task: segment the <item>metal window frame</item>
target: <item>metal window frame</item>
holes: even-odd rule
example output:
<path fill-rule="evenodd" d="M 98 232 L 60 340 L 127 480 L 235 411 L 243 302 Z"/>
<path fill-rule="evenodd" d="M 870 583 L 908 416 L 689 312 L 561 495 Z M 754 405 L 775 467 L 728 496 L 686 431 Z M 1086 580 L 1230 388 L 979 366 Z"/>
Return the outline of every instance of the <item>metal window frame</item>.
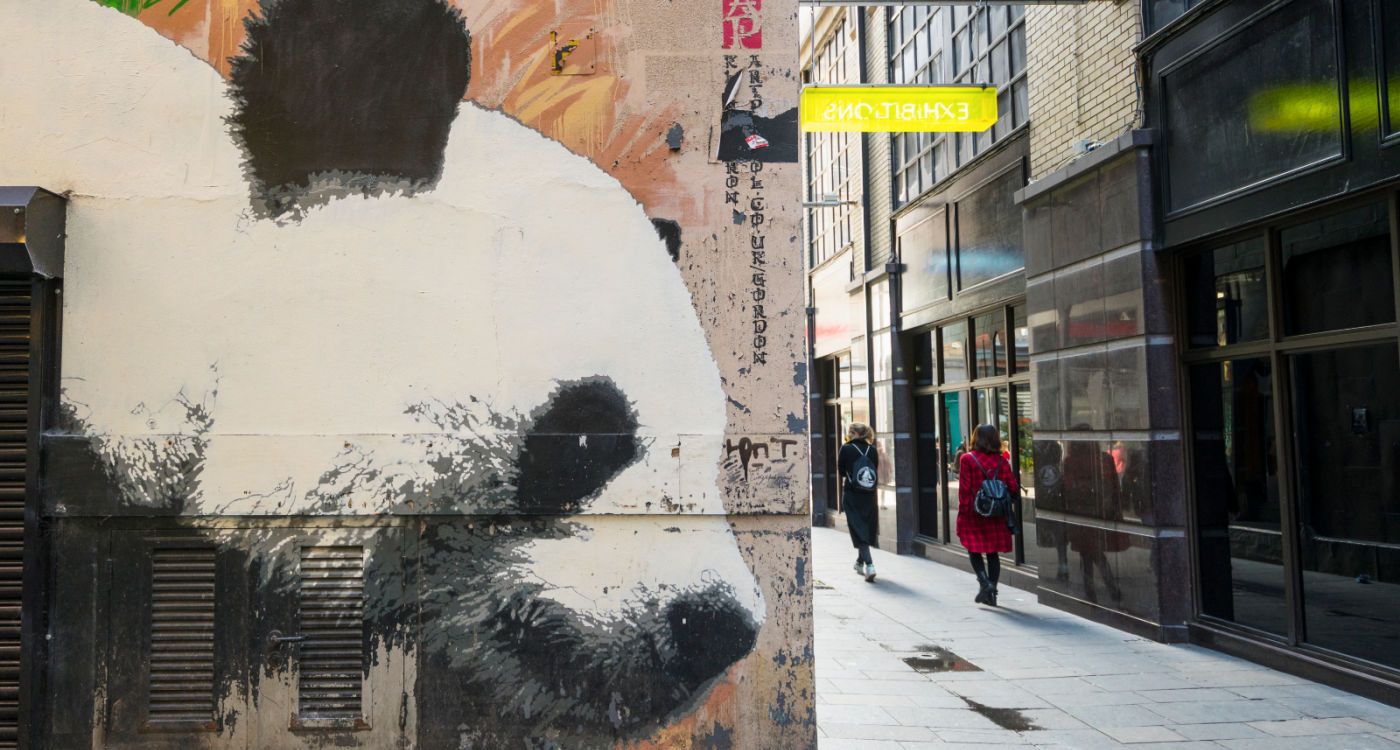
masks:
<path fill-rule="evenodd" d="M 1269 329 L 1267 340 L 1212 347 L 1182 348 L 1178 363 L 1179 395 L 1187 503 L 1188 566 L 1191 578 L 1191 620 L 1217 630 L 1277 645 L 1318 658 L 1332 666 L 1360 673 L 1366 677 L 1395 681 L 1398 669 L 1309 643 L 1306 636 L 1297 462 L 1292 403 L 1295 388 L 1288 364 L 1291 356 L 1311 352 L 1387 343 L 1400 345 L 1400 191 L 1391 186 L 1271 220 L 1249 228 L 1191 244 L 1175 254 L 1169 270 L 1178 298 L 1186 298 L 1185 260 L 1198 254 L 1251 237 L 1266 236 L 1265 267 Z M 1279 634 L 1207 614 L 1203 610 L 1203 580 L 1200 558 L 1196 464 L 1190 371 L 1193 366 L 1221 363 L 1246 358 L 1268 358 L 1275 382 L 1272 413 L 1275 425 L 1274 453 L 1278 458 L 1280 518 L 1285 589 L 1286 633 Z M 1389 221 L 1393 293 L 1396 306 L 1397 321 L 1356 328 L 1289 336 L 1284 334 L 1281 258 L 1281 230 L 1380 201 L 1386 205 Z M 1174 330 L 1189 331 L 1186 306 L 1178 304 L 1174 316 Z"/>

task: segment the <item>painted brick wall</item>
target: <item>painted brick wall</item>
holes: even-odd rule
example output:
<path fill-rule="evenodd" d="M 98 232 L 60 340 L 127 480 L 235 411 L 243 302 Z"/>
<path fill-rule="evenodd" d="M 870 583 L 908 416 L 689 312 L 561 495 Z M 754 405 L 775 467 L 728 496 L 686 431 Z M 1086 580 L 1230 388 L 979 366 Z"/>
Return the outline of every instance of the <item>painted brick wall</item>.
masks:
<path fill-rule="evenodd" d="M 1114 3 L 1100 2 L 1077 5 L 1031 7 L 1027 16 L 1028 63 L 1030 72 L 1031 152 L 1031 179 L 1038 179 L 1075 159 L 1074 143 L 1083 137 L 1103 143 L 1132 127 L 1138 120 L 1134 46 L 1141 36 L 1140 4 L 1121 0 Z"/>

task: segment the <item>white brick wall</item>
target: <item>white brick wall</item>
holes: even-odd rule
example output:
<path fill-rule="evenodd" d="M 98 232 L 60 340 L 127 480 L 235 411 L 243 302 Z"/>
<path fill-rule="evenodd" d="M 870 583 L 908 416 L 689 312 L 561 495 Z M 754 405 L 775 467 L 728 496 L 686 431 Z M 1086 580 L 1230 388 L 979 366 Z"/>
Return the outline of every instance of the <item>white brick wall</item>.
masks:
<path fill-rule="evenodd" d="M 1035 6 L 1028 9 L 1026 22 L 1031 131 L 1031 177 L 1035 180 L 1075 159 L 1074 142 L 1085 138 L 1105 143 L 1139 122 L 1137 86 L 1135 80 L 1136 57 L 1132 49 L 1141 37 L 1140 4 L 1134 0 L 1111 2 L 1096 2 L 1079 5 Z"/>

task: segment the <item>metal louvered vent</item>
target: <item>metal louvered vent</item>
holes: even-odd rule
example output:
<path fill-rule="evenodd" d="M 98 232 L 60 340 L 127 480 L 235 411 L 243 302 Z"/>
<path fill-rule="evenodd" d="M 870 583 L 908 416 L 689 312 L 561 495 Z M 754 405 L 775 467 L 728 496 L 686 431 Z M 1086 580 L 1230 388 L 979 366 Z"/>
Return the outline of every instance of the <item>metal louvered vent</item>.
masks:
<path fill-rule="evenodd" d="M 300 643 L 299 678 L 299 717 L 307 722 L 358 723 L 364 715 L 362 701 L 364 666 L 364 549 L 360 546 L 308 546 L 301 549 L 301 574 L 300 627 L 305 640 Z"/>
<path fill-rule="evenodd" d="M 29 281 L 0 281 L 0 749 L 18 748 L 18 699 L 20 678 L 22 581 L 29 388 L 31 299 Z"/>
<path fill-rule="evenodd" d="M 148 694 L 148 722 L 154 725 L 183 724 L 212 725 L 214 717 L 215 553 L 212 547 L 155 547 L 152 551 L 152 585 L 151 640 Z"/>

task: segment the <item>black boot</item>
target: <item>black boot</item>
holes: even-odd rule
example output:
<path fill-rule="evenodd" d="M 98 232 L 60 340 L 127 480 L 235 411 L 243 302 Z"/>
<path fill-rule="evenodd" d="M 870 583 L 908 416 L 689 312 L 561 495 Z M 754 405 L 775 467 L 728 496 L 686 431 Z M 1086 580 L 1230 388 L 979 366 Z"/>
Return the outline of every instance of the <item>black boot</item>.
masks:
<path fill-rule="evenodd" d="M 995 606 L 992 598 L 993 586 L 984 572 L 977 572 L 977 576 L 980 586 L 980 590 L 974 600 L 977 603 Z"/>
<path fill-rule="evenodd" d="M 988 604 L 993 607 L 998 607 L 997 600 L 998 593 L 997 584 L 991 583 L 989 591 Z"/>

